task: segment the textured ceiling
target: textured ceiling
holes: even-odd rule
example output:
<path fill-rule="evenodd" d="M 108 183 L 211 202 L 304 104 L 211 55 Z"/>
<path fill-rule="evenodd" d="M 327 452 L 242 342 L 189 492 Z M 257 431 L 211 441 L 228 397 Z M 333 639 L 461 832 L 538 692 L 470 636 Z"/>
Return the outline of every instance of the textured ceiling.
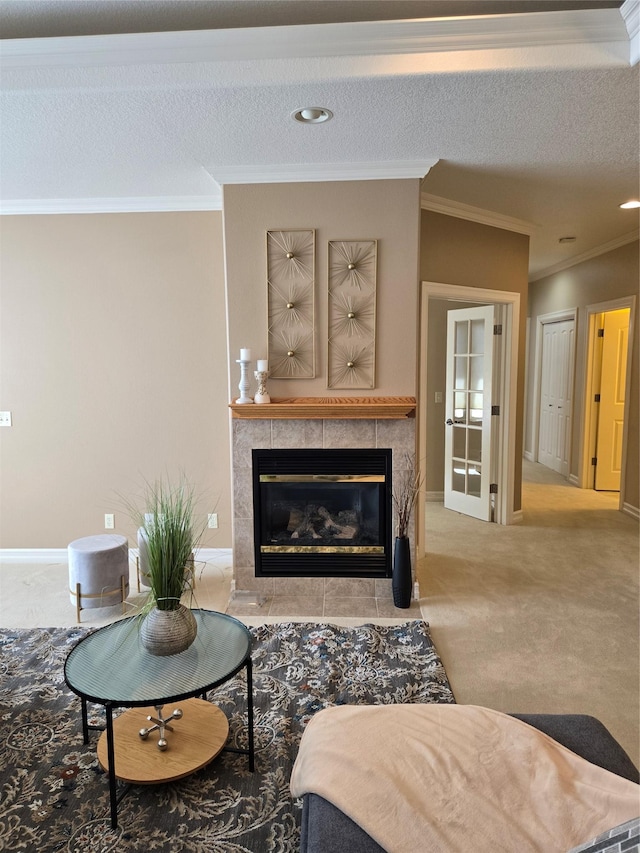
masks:
<path fill-rule="evenodd" d="M 192 209 L 214 207 L 224 181 L 257 180 L 401 176 L 404 167 L 427 173 L 422 191 L 459 207 L 469 206 L 520 222 L 531 234 L 531 275 L 626 236 L 638 228 L 638 211 L 621 211 L 617 204 L 638 194 L 638 140 L 640 85 L 637 65 L 631 65 L 620 10 L 610 7 L 596 25 L 606 24 L 607 39 L 586 45 L 569 41 L 548 47 L 536 42 L 487 46 L 491 28 L 509 11 L 522 11 L 527 33 L 533 33 L 541 17 L 536 11 L 620 6 L 616 3 L 454 2 L 457 19 L 447 30 L 448 46 L 468 13 L 496 15 L 470 50 L 400 49 L 412 32 L 433 32 L 415 20 L 394 31 L 394 49 L 366 48 L 368 38 L 387 37 L 386 25 L 339 24 L 334 21 L 395 20 L 452 14 L 449 0 L 363 2 L 237 2 L 135 2 L 41 2 L 0 0 L 0 32 L 7 41 L 0 42 L 2 72 L 0 194 L 7 212 L 66 209 Z M 302 126 L 290 119 L 291 111 L 306 105 L 327 106 L 335 118 L 324 125 Z M 134 33 L 143 29 L 153 36 L 99 36 L 104 33 Z M 577 236 L 574 244 L 559 245 L 559 237 Z M 214 30 L 226 28 L 222 41 Z"/>

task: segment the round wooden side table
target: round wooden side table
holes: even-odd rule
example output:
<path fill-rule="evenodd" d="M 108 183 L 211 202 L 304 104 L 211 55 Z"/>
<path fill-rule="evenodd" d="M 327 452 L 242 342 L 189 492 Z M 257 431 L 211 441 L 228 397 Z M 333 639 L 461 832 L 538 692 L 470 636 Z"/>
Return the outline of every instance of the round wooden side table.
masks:
<path fill-rule="evenodd" d="M 168 748 L 161 752 L 157 746 L 157 738 L 142 739 L 138 732 L 148 724 L 147 716 L 156 714 L 154 708 L 137 707 L 129 710 L 114 719 L 113 726 L 116 778 L 125 782 L 136 784 L 153 784 L 171 782 L 189 775 L 210 763 L 222 750 L 228 737 L 229 725 L 226 715 L 216 706 L 206 700 L 191 698 L 180 703 L 179 707 L 183 712 L 182 719 L 170 721 L 171 729 Z M 98 740 L 97 753 L 100 764 L 105 771 L 109 770 L 107 735 L 106 730 Z"/>

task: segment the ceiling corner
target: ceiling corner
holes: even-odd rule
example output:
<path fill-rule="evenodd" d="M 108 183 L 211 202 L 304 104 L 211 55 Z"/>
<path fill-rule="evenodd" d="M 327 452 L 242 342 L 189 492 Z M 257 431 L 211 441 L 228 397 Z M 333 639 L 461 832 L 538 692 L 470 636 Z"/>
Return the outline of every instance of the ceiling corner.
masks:
<path fill-rule="evenodd" d="M 640 60 L 640 0 L 624 0 L 620 10 L 629 35 L 630 47 L 630 65 L 636 65 Z"/>

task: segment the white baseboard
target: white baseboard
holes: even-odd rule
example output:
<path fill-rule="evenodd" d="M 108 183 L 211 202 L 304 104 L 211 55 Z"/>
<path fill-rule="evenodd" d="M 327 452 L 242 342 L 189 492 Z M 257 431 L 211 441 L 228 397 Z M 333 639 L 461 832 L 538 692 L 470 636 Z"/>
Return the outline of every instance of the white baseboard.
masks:
<path fill-rule="evenodd" d="M 524 457 L 527 461 L 534 462 L 534 455 L 532 451 L 524 451 L 523 454 Z"/>
<path fill-rule="evenodd" d="M 570 474 L 568 478 L 568 482 L 572 485 L 579 488 L 580 487 L 578 475 Z"/>
<path fill-rule="evenodd" d="M 522 523 L 524 518 L 523 510 L 519 510 L 517 511 L 513 511 L 510 522 L 513 525 Z"/>
<path fill-rule="evenodd" d="M 640 508 L 634 506 L 626 502 L 623 502 L 622 512 L 630 516 L 636 520 L 640 520 Z"/>
<path fill-rule="evenodd" d="M 67 561 L 68 555 L 67 548 L 58 548 L 56 549 L 0 549 L 0 561 L 25 562 L 51 562 L 58 563 Z"/>
<path fill-rule="evenodd" d="M 427 491 L 425 495 L 426 502 L 437 502 L 444 503 L 444 491 Z"/>
<path fill-rule="evenodd" d="M 232 559 L 232 548 L 201 548 L 196 550 L 196 559 L 205 562 L 217 559 Z"/>
<path fill-rule="evenodd" d="M 68 558 L 67 548 L 45 549 L 28 549 L 0 549 L 0 561 L 15 562 L 42 562 L 57 563 L 66 562 Z M 201 561 L 230 558 L 232 554 L 232 549 L 201 548 L 197 550 L 196 558 Z M 136 557 L 138 552 L 138 548 L 130 548 L 129 552 L 132 559 Z"/>

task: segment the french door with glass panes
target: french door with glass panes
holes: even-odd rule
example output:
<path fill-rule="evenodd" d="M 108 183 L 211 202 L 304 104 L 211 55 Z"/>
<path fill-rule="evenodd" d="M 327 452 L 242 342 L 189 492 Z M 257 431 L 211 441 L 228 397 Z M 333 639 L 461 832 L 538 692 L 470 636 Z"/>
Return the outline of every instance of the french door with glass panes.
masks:
<path fill-rule="evenodd" d="M 446 401 L 444 504 L 446 508 L 487 521 L 491 520 L 491 490 L 492 394 L 494 305 L 448 311 L 447 333 Z"/>

